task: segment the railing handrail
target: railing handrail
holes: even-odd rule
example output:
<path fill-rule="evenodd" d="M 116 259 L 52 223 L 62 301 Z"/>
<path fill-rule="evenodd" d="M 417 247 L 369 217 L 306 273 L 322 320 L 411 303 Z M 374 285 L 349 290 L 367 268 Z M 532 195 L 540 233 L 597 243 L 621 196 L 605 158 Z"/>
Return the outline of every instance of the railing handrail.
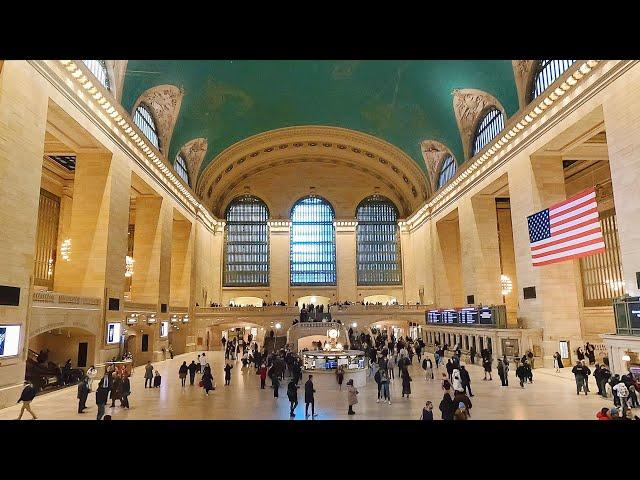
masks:
<path fill-rule="evenodd" d="M 434 306 L 428 304 L 412 305 L 372 305 L 350 304 L 348 305 L 331 305 L 329 311 L 332 313 L 349 311 L 413 311 L 426 311 Z"/>
<path fill-rule="evenodd" d="M 299 308 L 294 306 L 277 306 L 269 305 L 264 307 L 248 306 L 242 307 L 238 306 L 210 307 L 196 307 L 196 313 L 232 313 L 255 312 L 268 312 L 292 314 L 299 314 Z"/>

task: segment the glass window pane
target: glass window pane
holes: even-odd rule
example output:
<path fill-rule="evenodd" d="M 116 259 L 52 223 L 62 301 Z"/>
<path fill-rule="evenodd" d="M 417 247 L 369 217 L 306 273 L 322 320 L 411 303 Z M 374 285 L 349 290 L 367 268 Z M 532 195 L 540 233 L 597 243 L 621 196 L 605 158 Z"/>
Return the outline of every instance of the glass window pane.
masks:
<path fill-rule="evenodd" d="M 530 96 L 530 102 L 536 98 L 542 93 L 566 71 L 576 60 L 540 60 L 538 63 L 533 83 L 533 87 Z"/>
<path fill-rule="evenodd" d="M 107 72 L 106 62 L 103 60 L 83 60 L 83 62 L 96 78 L 103 86 L 109 90 L 111 89 L 109 78 Z"/>
<path fill-rule="evenodd" d="M 475 155 L 494 139 L 504 128 L 504 118 L 502 112 L 495 108 L 491 108 L 480 121 L 476 130 L 471 156 Z"/>
<path fill-rule="evenodd" d="M 134 122 L 142 132 L 157 149 L 160 149 L 159 139 L 155 122 L 148 108 L 145 104 L 140 104 L 136 110 L 133 118 Z"/>

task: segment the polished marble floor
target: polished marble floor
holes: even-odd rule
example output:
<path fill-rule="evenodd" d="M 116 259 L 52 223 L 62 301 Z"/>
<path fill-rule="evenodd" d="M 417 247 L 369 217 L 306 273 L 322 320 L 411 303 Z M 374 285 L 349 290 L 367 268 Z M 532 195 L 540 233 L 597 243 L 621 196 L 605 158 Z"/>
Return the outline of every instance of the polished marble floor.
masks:
<path fill-rule="evenodd" d="M 240 362 L 235 362 L 230 386 L 224 386 L 222 370 L 224 366 L 222 352 L 207 352 L 207 357 L 212 358 L 217 387 L 207 398 L 197 384 L 200 375 L 196 375 L 196 386 L 181 388 L 177 370 L 183 361 L 190 362 L 198 353 L 185 354 L 154 364 L 164 379 L 160 389 L 144 389 L 144 367 L 136 368 L 131 379 L 130 411 L 117 406 L 106 410 L 116 420 L 130 419 L 161 420 L 196 419 L 289 420 L 289 403 L 286 396 L 286 382 L 281 386 L 279 398 L 274 399 L 269 379 L 265 391 L 259 388 L 259 378 L 253 369 L 243 370 Z M 576 396 L 574 378 L 566 367 L 559 375 L 548 369 L 534 369 L 534 382 L 521 389 L 511 370 L 509 387 L 501 387 L 497 374 L 493 372 L 493 381 L 483 381 L 482 368 L 469 364 L 473 394 L 472 420 L 543 419 L 595 419 L 595 412 L 604 406 L 612 407 L 612 399 L 603 399 L 594 393 L 595 382 L 590 378 L 591 395 Z M 355 407 L 357 415 L 347 416 L 346 389 L 339 391 L 337 383 L 330 382 L 325 388 L 316 388 L 316 420 L 337 419 L 343 420 L 374 419 L 389 420 L 418 419 L 426 400 L 434 402 L 435 418 L 440 419 L 438 405 L 443 395 L 438 381 L 426 381 L 415 359 L 411 369 L 412 381 L 412 395 L 408 398 L 401 398 L 401 382 L 396 379 L 391 388 L 392 405 L 376 403 L 377 391 L 375 383 L 371 378 L 366 387 L 359 388 L 359 402 Z M 95 393 L 91 393 L 87 402 L 89 409 L 83 414 L 77 414 L 76 388 L 72 387 L 36 397 L 31 406 L 40 419 L 63 419 L 96 420 Z M 20 408 L 16 405 L 0 411 L 0 420 L 16 419 Z M 304 394 L 301 386 L 295 420 L 304 420 Z M 23 420 L 32 418 L 26 411 Z M 446 370 L 441 367 L 436 377 Z"/>

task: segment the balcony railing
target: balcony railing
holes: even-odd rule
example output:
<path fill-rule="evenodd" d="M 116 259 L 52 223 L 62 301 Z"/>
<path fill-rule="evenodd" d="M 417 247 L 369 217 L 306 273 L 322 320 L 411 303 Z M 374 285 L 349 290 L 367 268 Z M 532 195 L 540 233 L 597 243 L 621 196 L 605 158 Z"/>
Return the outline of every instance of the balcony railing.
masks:
<path fill-rule="evenodd" d="M 90 306 L 99 307 L 101 304 L 101 298 L 79 296 L 64 294 L 53 292 L 33 292 L 33 297 L 32 297 L 34 304 L 40 304 L 40 303 L 65 306 L 73 305 L 84 306 L 82 307 Z"/>
<path fill-rule="evenodd" d="M 430 305 L 373 305 L 351 304 L 349 305 L 334 305 L 330 307 L 330 311 L 332 314 L 337 312 L 358 313 L 365 313 L 378 312 L 382 313 L 391 312 L 423 312 L 433 307 Z"/>
<path fill-rule="evenodd" d="M 276 314 L 298 316 L 299 314 L 299 308 L 294 306 L 278 306 L 268 305 L 270 306 L 258 307 L 254 306 L 234 307 L 229 306 L 221 307 L 196 307 L 196 314 L 244 314 L 248 313 L 263 314 Z"/>

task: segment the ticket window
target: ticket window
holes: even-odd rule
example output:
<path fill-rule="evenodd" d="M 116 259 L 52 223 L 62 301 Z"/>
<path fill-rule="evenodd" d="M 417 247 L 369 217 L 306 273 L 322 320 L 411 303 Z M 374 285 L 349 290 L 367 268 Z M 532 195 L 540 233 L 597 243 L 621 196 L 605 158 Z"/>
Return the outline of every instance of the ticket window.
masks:
<path fill-rule="evenodd" d="M 571 365 L 572 365 L 571 359 L 571 355 L 570 342 L 563 340 L 559 342 L 559 350 L 560 356 L 565 367 Z"/>

